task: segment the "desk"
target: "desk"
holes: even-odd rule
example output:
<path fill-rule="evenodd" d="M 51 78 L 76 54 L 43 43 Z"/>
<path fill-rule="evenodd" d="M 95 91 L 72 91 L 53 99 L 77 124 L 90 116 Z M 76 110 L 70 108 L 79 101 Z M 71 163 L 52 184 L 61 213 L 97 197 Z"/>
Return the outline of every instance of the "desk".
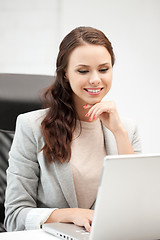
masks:
<path fill-rule="evenodd" d="M 0 233 L 0 240 L 14 240 L 12 239 L 21 240 L 34 240 L 32 239 L 39 240 L 57 240 L 60 238 L 54 237 L 54 236 L 50 234 L 45 232 L 41 229 L 42 230 L 32 230 L 24 231 L 8 232 Z"/>

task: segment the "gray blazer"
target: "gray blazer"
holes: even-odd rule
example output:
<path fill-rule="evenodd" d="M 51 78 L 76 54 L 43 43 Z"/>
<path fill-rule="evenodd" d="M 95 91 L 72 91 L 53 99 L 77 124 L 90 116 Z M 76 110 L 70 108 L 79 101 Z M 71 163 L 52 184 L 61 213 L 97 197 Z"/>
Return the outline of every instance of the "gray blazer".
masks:
<path fill-rule="evenodd" d="M 74 208 L 78 207 L 70 163 L 66 162 L 62 164 L 57 161 L 54 163 L 49 163 L 44 159 L 43 152 L 39 150 L 44 146 L 44 140 L 41 131 L 41 123 L 46 113 L 46 110 L 40 110 L 18 115 L 15 134 L 12 146 L 9 155 L 9 166 L 7 172 L 7 183 L 5 209 L 6 208 L 5 226 L 8 231 L 19 230 L 23 230 L 25 227 L 25 221 L 27 214 L 31 209 L 36 208 Z M 135 153 L 141 153 L 141 146 L 136 125 L 134 121 L 125 119 L 122 122 L 128 133 L 129 138 Z M 115 140 L 113 134 L 107 129 L 103 127 L 107 155 L 113 155 L 117 154 L 117 149 Z"/>

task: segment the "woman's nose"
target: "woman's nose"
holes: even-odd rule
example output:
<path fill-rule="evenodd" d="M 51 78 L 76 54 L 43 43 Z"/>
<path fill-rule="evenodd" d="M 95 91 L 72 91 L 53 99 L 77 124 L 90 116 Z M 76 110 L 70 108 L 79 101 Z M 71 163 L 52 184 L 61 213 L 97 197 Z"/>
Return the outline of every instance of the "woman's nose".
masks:
<path fill-rule="evenodd" d="M 96 86 L 100 84 L 101 80 L 98 73 L 96 72 L 95 72 L 91 74 L 89 81 L 91 85 L 95 85 Z"/>

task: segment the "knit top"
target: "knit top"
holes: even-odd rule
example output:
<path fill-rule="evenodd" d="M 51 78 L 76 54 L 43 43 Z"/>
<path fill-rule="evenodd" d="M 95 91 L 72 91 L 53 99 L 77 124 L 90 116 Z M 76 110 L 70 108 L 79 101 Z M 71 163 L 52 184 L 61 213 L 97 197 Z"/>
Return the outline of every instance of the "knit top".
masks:
<path fill-rule="evenodd" d="M 87 122 L 81 121 L 82 130 L 80 130 L 80 123 L 81 122 L 77 121 L 77 126 L 73 135 L 73 139 L 71 147 L 72 151 L 71 160 L 72 171 L 77 199 L 79 208 L 87 208 L 85 209 L 91 208 L 94 203 L 96 199 L 97 192 L 101 173 L 103 160 L 106 154 L 106 149 L 105 149 L 103 132 L 101 123 L 99 119 L 93 122 Z"/>

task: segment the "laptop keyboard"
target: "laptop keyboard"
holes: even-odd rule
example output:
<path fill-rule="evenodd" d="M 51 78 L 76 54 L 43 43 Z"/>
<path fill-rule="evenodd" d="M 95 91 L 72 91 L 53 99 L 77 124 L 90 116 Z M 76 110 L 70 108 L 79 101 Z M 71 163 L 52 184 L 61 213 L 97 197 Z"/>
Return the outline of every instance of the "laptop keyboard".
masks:
<path fill-rule="evenodd" d="M 89 237 L 90 233 L 84 229 L 85 230 L 77 230 L 76 232 L 81 234 L 83 237 L 82 239 L 86 240 L 90 238 Z"/>

